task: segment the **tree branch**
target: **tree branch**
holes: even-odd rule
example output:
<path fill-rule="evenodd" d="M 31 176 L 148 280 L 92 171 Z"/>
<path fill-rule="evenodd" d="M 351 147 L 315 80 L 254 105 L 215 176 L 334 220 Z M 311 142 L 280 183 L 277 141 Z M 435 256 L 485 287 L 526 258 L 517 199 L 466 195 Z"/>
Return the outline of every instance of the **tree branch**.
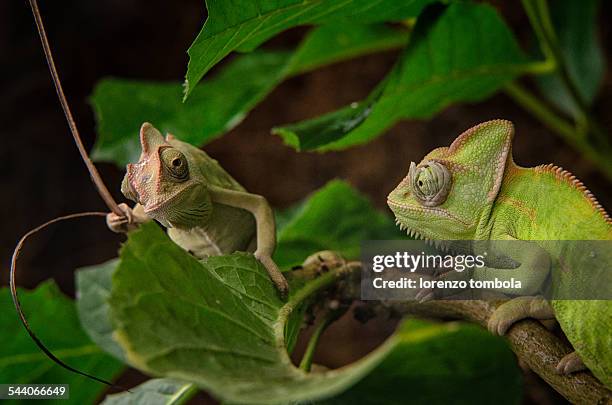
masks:
<path fill-rule="evenodd" d="M 571 347 L 562 341 L 536 321 L 531 319 L 525 319 L 514 324 L 509 330 L 505 336 L 508 340 L 511 348 L 520 360 L 526 364 L 552 387 L 569 401 L 578 404 L 606 404 L 612 402 L 612 393 L 589 372 L 582 371 L 568 375 L 561 375 L 556 372 L 556 366 L 563 357 L 573 351 Z M 365 305 L 381 307 L 400 315 L 412 315 L 431 318 L 463 320 L 476 323 L 486 328 L 489 319 L 498 306 L 505 301 L 455 300 L 439 300 L 421 303 L 415 300 L 408 301 L 364 301 Z M 337 297 L 344 300 L 351 298 L 355 300 L 360 300 L 361 282 L 361 266 L 354 265 L 358 262 L 350 262 L 354 264 L 346 272 L 347 276 L 338 286 Z"/>
<path fill-rule="evenodd" d="M 544 380 L 568 400 L 573 403 L 605 404 L 612 400 L 612 393 L 605 387 L 589 372 L 579 372 L 568 375 L 561 375 L 556 372 L 555 367 L 562 358 L 573 350 L 535 320 L 527 319 L 518 322 L 511 327 L 506 335 L 512 349 L 520 360 L 525 363 Z M 387 307 L 403 315 L 407 314 L 428 317 L 448 319 L 449 318 L 465 320 L 479 324 L 486 328 L 488 320 L 495 310 L 502 302 L 472 301 L 433 301 L 419 304 L 417 301 L 391 302 L 384 303 Z"/>

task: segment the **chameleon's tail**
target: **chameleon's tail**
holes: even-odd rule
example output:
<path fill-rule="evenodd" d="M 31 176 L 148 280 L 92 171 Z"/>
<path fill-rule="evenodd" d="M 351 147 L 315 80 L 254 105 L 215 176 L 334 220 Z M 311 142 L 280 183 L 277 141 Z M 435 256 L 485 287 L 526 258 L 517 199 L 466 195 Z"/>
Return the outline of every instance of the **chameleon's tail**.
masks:
<path fill-rule="evenodd" d="M 19 298 L 16 286 L 15 279 L 18 258 L 26 240 L 31 236 L 52 224 L 65 220 L 89 216 L 106 216 L 105 212 L 82 212 L 59 217 L 53 219 L 44 223 L 29 231 L 20 239 L 13 252 L 10 271 L 10 289 L 13 301 L 18 315 L 28 334 L 40 349 L 53 361 L 62 367 L 68 370 L 91 379 L 107 385 L 125 390 L 125 389 L 110 382 L 89 374 L 79 370 L 65 363 L 53 354 L 33 331 L 23 311 Z"/>

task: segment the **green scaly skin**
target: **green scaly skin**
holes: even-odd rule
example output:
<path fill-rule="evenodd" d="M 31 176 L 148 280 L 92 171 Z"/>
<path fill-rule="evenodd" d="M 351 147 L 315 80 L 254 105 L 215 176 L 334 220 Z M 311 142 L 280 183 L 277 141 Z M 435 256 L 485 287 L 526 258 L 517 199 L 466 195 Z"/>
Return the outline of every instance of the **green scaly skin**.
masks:
<path fill-rule="evenodd" d="M 217 161 L 208 156 L 205 152 L 170 135 L 165 137 L 149 123 L 144 123 L 139 131 L 142 152 L 138 162 L 127 166 L 127 172 L 122 183 L 122 193 L 136 204 L 133 209 L 124 204 L 119 205 L 126 215 L 107 214 L 108 227 L 115 232 L 126 232 L 143 222 L 155 219 L 167 228 L 169 237 L 181 247 L 200 258 L 231 253 L 235 251 L 245 251 L 254 252 L 255 257 L 262 262 L 282 296 L 287 296 L 288 284 L 271 257 L 276 244 L 275 223 L 271 208 L 263 197 L 249 193 L 220 166 Z"/>
<path fill-rule="evenodd" d="M 409 234 L 432 240 L 506 240 L 533 241 L 545 254 L 537 260 L 518 249 L 508 255 L 519 264 L 519 268 L 510 272 L 504 269 L 485 268 L 486 275 L 503 279 L 520 274 L 527 283 L 523 289 L 536 291 L 546 276 L 534 271 L 536 261 L 545 256 L 559 290 L 579 289 L 595 280 L 605 286 L 611 286 L 612 272 L 609 268 L 612 258 L 612 251 L 595 247 L 597 260 L 587 274 L 571 269 L 581 252 L 571 252 L 571 240 L 612 240 L 612 221 L 590 192 L 570 173 L 552 165 L 525 168 L 517 166 L 512 159 L 511 144 L 514 131 L 512 123 L 504 120 L 495 120 L 481 124 L 466 131 L 455 140 L 450 147 L 438 148 L 429 153 L 388 196 L 388 204 L 401 227 L 408 229 Z M 549 302 L 538 296 L 515 298 L 500 306 L 489 321 L 489 328 L 493 333 L 504 334 L 513 323 L 524 318 L 549 319 L 556 318 L 576 351 L 561 359 L 557 367 L 559 373 L 568 373 L 588 367 L 608 388 L 612 388 L 612 300 L 553 300 Z"/>

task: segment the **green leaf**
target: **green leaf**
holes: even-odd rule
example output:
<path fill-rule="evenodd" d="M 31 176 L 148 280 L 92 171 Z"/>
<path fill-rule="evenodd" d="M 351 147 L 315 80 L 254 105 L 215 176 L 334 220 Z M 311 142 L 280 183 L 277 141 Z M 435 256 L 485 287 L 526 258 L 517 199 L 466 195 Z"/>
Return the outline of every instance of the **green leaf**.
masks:
<path fill-rule="evenodd" d="M 528 62 L 509 29 L 494 9 L 488 5 L 463 2 L 456 2 L 449 6 L 433 5 L 428 7 L 418 19 L 410 41 L 393 70 L 366 100 L 314 119 L 275 129 L 285 142 L 299 150 L 338 150 L 366 142 L 378 136 L 401 119 L 428 118 L 455 102 L 475 102 L 487 98 L 503 85 L 523 72 Z"/>
<path fill-rule="evenodd" d="M 309 398 L 312 392 L 319 392 L 318 382 L 310 381 L 304 373 L 292 366 L 285 348 L 285 326 L 289 331 L 298 329 L 285 323 L 292 309 L 299 305 L 304 294 L 294 290 L 287 305 L 281 301 L 264 268 L 251 255 L 240 253 L 198 261 L 173 243 L 155 224 L 146 224 L 130 234 L 128 242 L 121 251 L 121 261 L 113 277 L 113 288 L 110 301 L 111 312 L 115 333 L 131 364 L 147 373 L 192 382 L 227 401 L 257 403 L 268 403 L 283 400 Z M 330 282 L 335 278 L 329 276 L 318 280 Z"/>
<path fill-rule="evenodd" d="M 34 331 L 51 351 L 68 364 L 80 370 L 104 379 L 111 380 L 122 371 L 123 365 L 105 354 L 92 342 L 81 328 L 73 303 L 61 293 L 53 282 L 47 281 L 31 291 L 20 291 L 20 299 L 25 313 Z M 70 384 L 70 401 L 80 404 L 91 403 L 106 389 L 104 385 L 68 371 L 52 362 L 34 343 L 21 324 L 15 312 L 9 289 L 4 287 L 0 292 L 0 306 L 4 315 L 0 319 L 0 382 L 20 384 Z M 46 403 L 65 403 L 65 400 L 54 400 Z"/>
<path fill-rule="evenodd" d="M 106 352 L 121 361 L 125 363 L 125 356 L 121 348 L 112 337 L 113 330 L 108 313 L 109 308 L 107 302 L 110 295 L 111 287 L 111 277 L 119 263 L 119 259 L 114 259 L 99 265 L 82 268 L 76 272 L 76 287 L 78 292 L 77 296 L 76 305 L 79 318 L 82 326 L 93 342 Z"/>
<path fill-rule="evenodd" d="M 185 97 L 189 96 L 203 76 L 217 63 L 234 50 L 250 51 L 269 38 L 282 31 L 299 25 L 349 22 L 370 23 L 388 21 L 399 21 L 417 16 L 423 7 L 434 0 L 411 0 L 399 2 L 394 0 L 350 0 L 339 2 L 335 0 L 256 0 L 247 3 L 235 0 L 207 0 L 208 17 L 201 31 L 188 51 L 190 58 L 185 81 Z"/>
<path fill-rule="evenodd" d="M 295 75 L 314 70 L 323 66 L 364 55 L 403 47 L 408 41 L 409 35 L 408 31 L 382 24 L 375 24 L 367 25 L 349 22 L 321 26 L 311 30 L 294 53 L 288 67 L 288 75 Z"/>
<path fill-rule="evenodd" d="M 403 380 L 403 375 L 415 381 L 417 377 L 428 387 L 442 383 L 447 375 L 453 384 L 468 386 L 491 384 L 489 400 L 507 403 L 521 395 L 516 390 L 518 369 L 510 351 L 502 339 L 490 335 L 482 329 L 459 325 L 409 321 L 384 344 L 362 359 L 342 369 L 306 374 L 291 363 L 286 350 L 287 330 L 296 330 L 297 319 L 290 314 L 316 292 L 334 283 L 338 276 L 332 271 L 306 283 L 302 288 L 292 288 L 288 302 L 281 301 L 264 268 L 251 255 L 240 253 L 198 261 L 169 240 L 162 230 L 152 222 L 131 233 L 121 252 L 121 261 L 113 277 L 113 286 L 110 300 L 112 323 L 116 328 L 115 333 L 131 364 L 147 373 L 194 383 L 222 400 L 234 403 L 281 403 L 321 399 L 341 393 L 387 362 L 384 372 Z M 391 367 L 409 359 L 421 368 Z M 390 390 L 398 390 L 407 395 L 401 385 L 384 385 Z M 416 392 L 409 395 L 425 397 L 437 395 L 428 388 L 429 394 Z M 462 344 L 447 339 L 456 334 L 465 334 L 457 338 Z M 462 350 L 474 342 L 479 343 L 468 350 Z M 464 388 L 457 395 L 470 391 Z"/>
<path fill-rule="evenodd" d="M 359 128 L 370 115 L 376 102 L 380 99 L 384 89 L 384 85 L 385 81 L 383 81 L 377 87 L 366 99 L 360 102 L 355 102 L 339 110 L 311 119 L 283 127 L 275 128 L 271 132 L 281 136 L 285 144 L 294 148 L 299 151 L 306 150 L 325 150 L 322 146 L 334 141 L 346 134 L 350 133 L 354 130 L 364 130 L 363 128 Z M 378 133 L 375 131 L 383 131 L 384 127 L 377 129 L 373 129 L 369 126 L 368 130 L 373 133 Z M 386 124 L 387 120 L 380 120 Z"/>
<path fill-rule="evenodd" d="M 185 403 L 194 393 L 198 389 L 192 384 L 170 379 L 152 379 L 130 390 L 131 391 L 107 396 L 102 403 L 104 405 L 131 405 L 135 404 L 158 405 L 177 405 Z"/>
<path fill-rule="evenodd" d="M 286 219 L 278 234 L 278 242 L 274 257 L 277 264 L 282 268 L 288 268 L 302 263 L 307 256 L 321 250 L 333 250 L 338 252 L 348 259 L 358 259 L 361 243 L 366 240 L 381 239 L 398 239 L 403 237 L 391 217 L 376 210 L 367 199 L 345 182 L 334 180 L 310 196 L 293 211 L 291 219 Z"/>
<path fill-rule="evenodd" d="M 170 132 L 182 140 L 199 146 L 209 142 L 239 124 L 253 107 L 269 94 L 280 82 L 289 76 L 315 69 L 323 65 L 365 54 L 399 47 L 406 43 L 408 36 L 407 31 L 381 25 L 358 25 L 351 22 L 312 29 L 295 52 L 257 52 L 236 58 L 215 76 L 199 85 L 185 103 L 181 102 L 182 88 L 179 83 L 165 83 L 109 78 L 98 83 L 91 98 L 98 123 L 98 137 L 92 152 L 93 159 L 100 161 L 112 161 L 122 166 L 137 159 L 140 153 L 137 130 L 144 121 L 151 122 L 163 132 Z"/>
<path fill-rule="evenodd" d="M 592 103 L 602 82 L 605 69 L 605 62 L 597 30 L 597 21 L 599 5 L 599 0 L 590 0 L 578 2 L 570 0 L 559 0 L 551 4 L 551 16 L 565 62 L 571 78 L 582 96 L 588 103 Z M 576 117 L 580 112 L 575 102 L 560 78 L 556 73 L 544 76 L 538 76 L 537 81 L 543 93 L 547 99 L 566 112 Z"/>
<path fill-rule="evenodd" d="M 137 134 L 138 129 L 143 122 L 152 122 L 162 133 L 171 133 L 184 141 L 198 145 L 210 141 L 234 127 L 245 117 L 247 112 L 266 96 L 282 79 L 290 54 L 281 52 L 266 52 L 249 54 L 235 60 L 212 79 L 201 84 L 186 103 L 181 102 L 181 86 L 177 83 L 164 83 L 148 82 L 120 79 L 105 79 L 97 85 L 92 96 L 92 100 L 98 120 L 98 138 L 92 153 L 93 158 L 99 161 L 113 161 L 120 165 L 136 160 L 140 154 L 140 146 Z"/>

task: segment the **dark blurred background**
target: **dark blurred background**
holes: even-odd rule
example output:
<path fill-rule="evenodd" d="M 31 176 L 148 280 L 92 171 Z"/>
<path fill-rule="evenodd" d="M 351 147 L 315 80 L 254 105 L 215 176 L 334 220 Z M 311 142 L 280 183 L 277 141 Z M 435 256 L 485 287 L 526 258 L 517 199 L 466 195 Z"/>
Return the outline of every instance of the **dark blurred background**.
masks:
<path fill-rule="evenodd" d="M 365 96 L 393 65 L 397 52 L 386 52 L 327 67 L 312 73 L 290 79 L 281 85 L 234 130 L 204 148 L 250 191 L 266 196 L 275 208 L 287 207 L 335 177 L 343 178 L 368 195 L 377 207 L 386 211 L 385 196 L 405 174 L 411 160 L 419 161 L 425 153 L 438 146 L 448 145 L 460 132 L 479 122 L 495 118 L 504 118 L 515 122 L 514 158 L 518 164 L 528 166 L 552 162 L 575 173 L 609 210 L 612 205 L 612 190 L 609 182 L 588 162 L 504 95 L 500 94 L 482 103 L 450 107 L 430 121 L 405 121 L 371 143 L 342 152 L 322 154 L 294 152 L 269 132 L 273 126 L 307 118 L 335 109 Z M 0 1 L 0 162 L 2 231 L 1 236 L 2 283 L 7 284 L 10 254 L 19 237 L 29 229 L 56 216 L 73 212 L 105 209 L 74 146 L 54 91 L 27 1 Z M 206 15 L 203 0 L 119 0 L 87 1 L 41 1 L 41 8 L 62 80 L 87 148 L 91 147 L 95 138 L 95 121 L 88 97 L 97 81 L 106 76 L 160 80 L 182 80 L 187 64 L 186 50 L 201 27 Z M 41 233 L 29 242 L 22 255 L 18 284 L 29 288 L 48 278 L 54 278 L 66 294 L 74 294 L 73 270 L 80 266 L 98 263 L 115 256 L 121 237 L 107 231 L 103 219 L 95 218 L 63 223 Z M 315 360 L 328 366 L 335 367 L 356 359 L 374 348 L 393 330 L 393 322 L 378 320 L 364 327 L 347 318 L 329 330 L 337 344 L 322 347 Z M 526 17 L 516 2 L 496 2 L 497 6 L 526 47 L 531 33 Z M 608 132 L 612 132 L 612 78 L 608 69 L 594 110 Z M 124 200 L 118 190 L 124 170 L 109 164 L 98 164 L 101 174 L 118 201 Z M 552 403 L 560 400 L 543 385 L 530 376 L 527 402 Z M 282 34 L 265 46 L 287 47 L 295 45 L 307 30 L 300 27 Z M 607 59 L 610 55 L 610 30 L 604 26 L 600 32 Z M 610 20 L 612 7 L 603 1 L 599 24 Z M 122 384 L 129 385 L 145 378 L 132 372 Z"/>

